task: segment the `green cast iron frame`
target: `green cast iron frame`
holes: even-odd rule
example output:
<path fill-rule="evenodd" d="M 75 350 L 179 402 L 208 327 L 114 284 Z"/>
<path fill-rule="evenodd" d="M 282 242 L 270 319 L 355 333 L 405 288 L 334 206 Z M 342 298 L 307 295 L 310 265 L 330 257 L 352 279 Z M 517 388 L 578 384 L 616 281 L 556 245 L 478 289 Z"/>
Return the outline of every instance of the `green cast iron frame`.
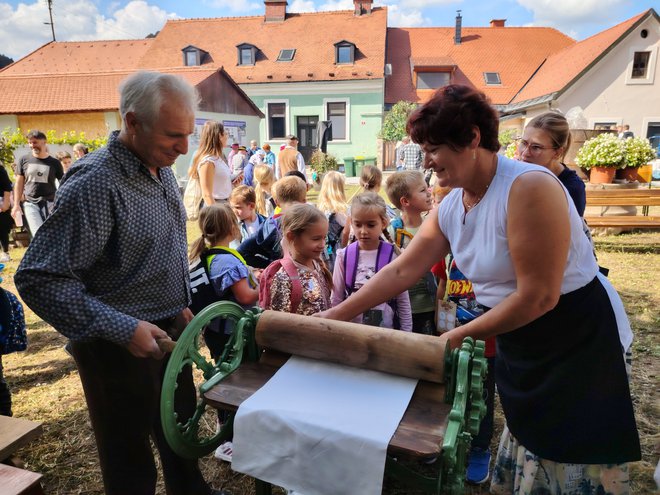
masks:
<path fill-rule="evenodd" d="M 205 436 L 200 430 L 199 422 L 209 406 L 203 400 L 204 395 L 239 367 L 242 362 L 253 362 L 258 360 L 260 351 L 255 340 L 255 329 L 261 310 L 254 308 L 247 311 L 235 303 L 223 301 L 209 306 L 194 317 L 180 337 L 167 365 L 161 397 L 161 419 L 165 436 L 173 450 L 183 457 L 193 459 L 204 457 L 213 451 L 223 442 L 230 438 L 233 426 L 233 413 L 218 430 Z M 411 487 L 428 493 L 457 495 L 464 493 L 465 473 L 468 454 L 472 437 L 478 433 L 480 423 L 485 415 L 486 407 L 483 397 L 483 384 L 487 371 L 484 342 L 467 337 L 459 348 L 447 351 L 445 357 L 446 394 L 445 402 L 452 403 L 440 456 L 432 475 L 420 473 L 388 454 L 385 472 Z M 199 385 L 196 410 L 190 419 L 180 421 L 174 407 L 174 400 L 178 375 L 188 366 L 193 366 L 200 370 L 205 381 Z M 205 327 L 216 318 L 231 320 L 235 325 L 234 332 L 217 362 L 210 362 L 200 353 L 200 337 Z M 256 480 L 256 495 L 266 495 L 271 493 L 269 483 Z"/>

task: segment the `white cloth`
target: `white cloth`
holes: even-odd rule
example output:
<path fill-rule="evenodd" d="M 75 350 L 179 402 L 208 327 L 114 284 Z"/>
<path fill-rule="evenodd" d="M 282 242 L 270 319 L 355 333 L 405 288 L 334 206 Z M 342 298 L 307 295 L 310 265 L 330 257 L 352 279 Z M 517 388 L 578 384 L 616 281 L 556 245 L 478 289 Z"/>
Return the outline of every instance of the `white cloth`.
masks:
<path fill-rule="evenodd" d="M 387 447 L 407 407 L 417 384 L 416 380 L 373 371 L 348 367 L 294 356 L 281 368 L 271 380 L 242 404 L 237 413 L 234 424 L 232 469 L 272 483 L 310 495 L 344 495 L 348 494 L 377 495 L 381 493 Z"/>
<path fill-rule="evenodd" d="M 498 154 L 497 171 L 487 191 L 480 202 L 467 213 L 462 203 L 462 189 L 454 189 L 440 204 L 438 215 L 440 229 L 448 240 L 457 263 L 461 270 L 472 283 L 476 298 L 479 303 L 489 307 L 495 306 L 517 289 L 516 277 L 508 245 L 507 220 L 509 192 L 514 181 L 524 173 L 537 172 L 546 173 L 561 184 L 554 174 L 545 168 L 512 160 Z M 567 191 L 562 185 L 566 195 L 569 212 L 571 240 L 560 293 L 566 294 L 584 286 L 596 276 L 598 269 L 591 244 L 583 232 L 583 223 Z"/>
<path fill-rule="evenodd" d="M 225 161 L 220 157 L 205 156 L 199 163 L 198 170 L 206 162 L 213 164 L 214 168 L 213 189 L 212 193 L 215 200 L 227 200 L 231 193 L 232 187 L 229 167 Z"/>
<path fill-rule="evenodd" d="M 624 353 L 630 349 L 633 341 L 633 332 L 622 301 L 619 295 L 608 279 L 598 271 L 597 276 L 607 293 L 615 316 L 621 344 L 624 351 Z"/>

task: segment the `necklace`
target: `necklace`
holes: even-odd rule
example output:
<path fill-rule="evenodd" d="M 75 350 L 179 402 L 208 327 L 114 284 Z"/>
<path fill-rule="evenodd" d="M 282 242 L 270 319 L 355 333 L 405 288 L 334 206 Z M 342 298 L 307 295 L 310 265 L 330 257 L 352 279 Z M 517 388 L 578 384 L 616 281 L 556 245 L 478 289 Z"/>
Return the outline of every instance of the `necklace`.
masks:
<path fill-rule="evenodd" d="M 488 190 L 490 184 L 487 184 L 483 192 L 477 196 L 474 202 L 470 203 L 467 202 L 464 195 L 463 201 L 466 211 L 469 211 L 474 208 L 477 204 L 479 204 Z"/>

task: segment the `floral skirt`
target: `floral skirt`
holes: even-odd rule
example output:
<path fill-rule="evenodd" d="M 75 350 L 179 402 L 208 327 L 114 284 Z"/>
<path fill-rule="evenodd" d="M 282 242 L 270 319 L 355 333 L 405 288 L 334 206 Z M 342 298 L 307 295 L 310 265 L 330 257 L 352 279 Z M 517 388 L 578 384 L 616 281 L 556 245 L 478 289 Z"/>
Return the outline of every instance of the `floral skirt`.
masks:
<path fill-rule="evenodd" d="M 493 471 L 490 493 L 501 495 L 630 495 L 628 468 L 628 463 L 605 465 L 559 463 L 543 459 L 529 451 L 517 442 L 505 425 L 500 442 Z"/>

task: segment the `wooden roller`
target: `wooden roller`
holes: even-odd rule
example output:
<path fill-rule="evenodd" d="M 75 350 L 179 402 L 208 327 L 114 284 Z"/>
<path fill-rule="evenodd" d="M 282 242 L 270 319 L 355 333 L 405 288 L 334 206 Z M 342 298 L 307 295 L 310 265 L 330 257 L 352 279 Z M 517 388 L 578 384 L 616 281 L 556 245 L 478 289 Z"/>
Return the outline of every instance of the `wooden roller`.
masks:
<path fill-rule="evenodd" d="M 268 349 L 319 360 L 379 371 L 401 376 L 441 383 L 444 378 L 444 359 L 447 340 L 446 336 L 437 337 L 379 328 L 358 324 L 298 315 L 267 310 L 260 315 L 256 328 L 256 338 L 258 345 Z"/>

